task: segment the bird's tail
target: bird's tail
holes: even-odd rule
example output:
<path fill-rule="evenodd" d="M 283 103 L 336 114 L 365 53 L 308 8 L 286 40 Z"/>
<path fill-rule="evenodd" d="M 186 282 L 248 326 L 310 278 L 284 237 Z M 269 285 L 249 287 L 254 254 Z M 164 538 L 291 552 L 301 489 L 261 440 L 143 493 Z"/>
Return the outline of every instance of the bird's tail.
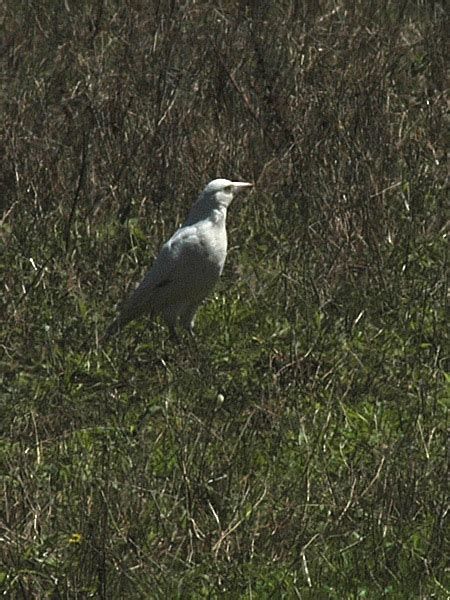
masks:
<path fill-rule="evenodd" d="M 122 322 L 120 318 L 118 318 L 112 322 L 109 326 L 101 339 L 102 344 L 103 343 L 109 341 L 109 339 L 117 333 L 122 327 Z"/>
<path fill-rule="evenodd" d="M 117 333 L 120 328 L 119 322 L 117 319 L 112 323 L 110 324 L 105 333 L 105 338 L 106 340 L 110 338 L 112 336 Z"/>
<path fill-rule="evenodd" d="M 106 341 L 118 332 L 130 322 L 146 313 L 152 314 L 151 306 L 150 302 L 151 296 L 148 292 L 147 288 L 141 284 L 130 297 L 124 302 L 120 308 L 119 316 L 113 321 L 106 331 L 101 341 Z"/>
<path fill-rule="evenodd" d="M 110 324 L 105 333 L 101 341 L 107 341 L 113 336 L 123 329 L 129 322 L 133 320 L 145 311 L 136 312 L 132 310 L 132 306 L 125 305 L 122 311 L 116 319 Z"/>

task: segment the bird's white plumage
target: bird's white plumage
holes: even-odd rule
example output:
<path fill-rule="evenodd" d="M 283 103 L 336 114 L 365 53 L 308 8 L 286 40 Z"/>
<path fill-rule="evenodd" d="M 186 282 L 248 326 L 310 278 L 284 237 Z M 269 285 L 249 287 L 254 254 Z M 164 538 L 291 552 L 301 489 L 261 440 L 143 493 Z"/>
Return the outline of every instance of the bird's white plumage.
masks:
<path fill-rule="evenodd" d="M 108 330 L 107 335 L 112 334 L 130 321 L 144 314 L 161 315 L 173 334 L 178 322 L 192 333 L 196 309 L 212 289 L 222 273 L 227 253 L 226 216 L 228 207 L 238 191 L 252 185 L 244 182 L 235 182 L 225 179 L 215 179 L 207 185 L 192 208 L 185 222 L 163 246 L 156 260 L 142 282 L 124 303 L 118 317 Z"/>

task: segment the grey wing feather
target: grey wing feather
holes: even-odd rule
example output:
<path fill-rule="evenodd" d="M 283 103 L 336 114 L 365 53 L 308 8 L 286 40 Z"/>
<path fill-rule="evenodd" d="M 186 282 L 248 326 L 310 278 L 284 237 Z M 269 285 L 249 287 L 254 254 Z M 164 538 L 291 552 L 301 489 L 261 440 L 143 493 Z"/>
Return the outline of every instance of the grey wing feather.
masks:
<path fill-rule="evenodd" d="M 174 268 L 174 261 L 171 255 L 169 243 L 166 243 L 162 248 L 154 264 L 145 276 L 143 280 L 140 284 L 124 302 L 120 308 L 120 313 L 116 320 L 111 324 L 106 333 L 107 338 L 115 333 L 129 322 L 134 319 L 146 313 L 152 313 L 154 295 L 157 290 L 162 288 L 170 283 Z"/>
<path fill-rule="evenodd" d="M 197 226 L 186 226 L 179 229 L 163 246 L 153 266 L 148 272 L 141 283 L 121 307 L 119 317 L 115 320 L 107 331 L 106 336 L 110 336 L 132 320 L 146 313 L 154 314 L 163 312 L 166 307 L 174 301 L 178 301 L 192 286 L 192 274 L 198 263 L 198 255 L 202 250 L 199 241 Z"/>

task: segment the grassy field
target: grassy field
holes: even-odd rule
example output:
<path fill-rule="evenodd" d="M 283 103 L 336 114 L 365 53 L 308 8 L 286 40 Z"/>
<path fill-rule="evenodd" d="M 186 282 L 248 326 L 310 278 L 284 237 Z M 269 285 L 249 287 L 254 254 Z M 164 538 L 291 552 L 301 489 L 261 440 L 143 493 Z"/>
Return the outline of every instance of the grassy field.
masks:
<path fill-rule="evenodd" d="M 0 192 L 2 213 L 1 441 L 0 594 L 11 599 L 285 598 L 315 599 L 448 599 L 448 427 L 449 385 L 446 322 L 449 220 L 446 211 L 448 108 L 444 3 L 418 0 L 368 2 L 364 0 L 169 2 L 130 0 L 4 2 L 1 7 L 1 150 Z M 162 244 L 184 218 L 200 189 L 218 176 L 255 182 L 254 191 L 238 198 L 229 211 L 230 252 L 222 281 L 198 313 L 196 339 L 173 343 L 161 322 L 137 321 L 107 346 L 98 343 L 120 302 L 139 281 Z"/>

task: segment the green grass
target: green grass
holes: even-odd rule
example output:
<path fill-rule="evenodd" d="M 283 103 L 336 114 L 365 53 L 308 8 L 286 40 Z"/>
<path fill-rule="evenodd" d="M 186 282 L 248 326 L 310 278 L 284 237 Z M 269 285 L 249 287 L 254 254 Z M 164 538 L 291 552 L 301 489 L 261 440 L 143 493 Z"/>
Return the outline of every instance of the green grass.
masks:
<path fill-rule="evenodd" d="M 0 588 L 4 597 L 24 599 L 57 598 L 332 598 L 448 598 L 448 507 L 448 217 L 446 213 L 445 117 L 446 103 L 443 10 L 438 2 L 226 4 L 122 4 L 107 0 L 91 7 L 43 2 L 39 8 L 6 2 L 1 14 L 7 29 L 2 57 L 5 75 L 0 92 L 2 107 L 2 276 L 1 381 L 0 385 L 2 494 Z M 255 181 L 255 191 L 236 201 L 229 213 L 230 254 L 220 284 L 198 313 L 196 340 L 170 341 L 163 323 L 135 322 L 106 346 L 98 343 L 127 290 L 134 288 L 164 241 L 182 221 L 201 187 L 216 175 Z"/>

